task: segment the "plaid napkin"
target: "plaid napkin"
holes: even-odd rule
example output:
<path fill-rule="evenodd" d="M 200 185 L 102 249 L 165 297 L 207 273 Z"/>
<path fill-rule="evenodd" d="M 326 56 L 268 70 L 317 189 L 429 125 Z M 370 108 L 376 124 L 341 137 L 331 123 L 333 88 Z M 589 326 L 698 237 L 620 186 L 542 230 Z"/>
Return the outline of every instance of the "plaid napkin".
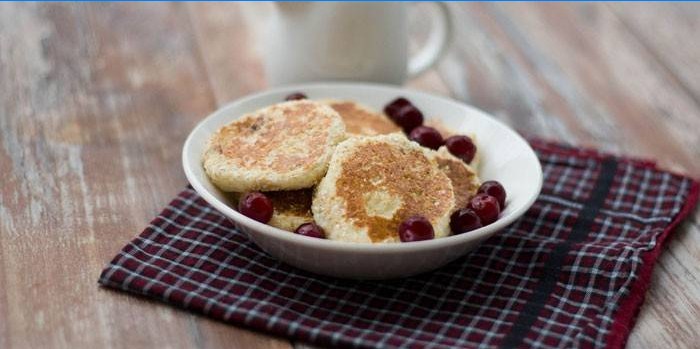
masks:
<path fill-rule="evenodd" d="M 342 280 L 314 275 L 276 261 L 256 247 L 226 219 L 189 188 L 181 192 L 138 237 L 123 248 L 102 273 L 99 282 L 106 286 L 147 296 L 224 321 L 324 346 L 343 347 L 454 347 L 623 348 L 649 284 L 652 268 L 669 234 L 694 207 L 698 199 L 698 183 L 688 178 L 659 170 L 650 162 L 625 159 L 540 141 L 532 141 L 544 169 L 544 189 L 534 206 L 520 219 L 464 257 L 436 271 L 405 279 L 379 282 Z"/>

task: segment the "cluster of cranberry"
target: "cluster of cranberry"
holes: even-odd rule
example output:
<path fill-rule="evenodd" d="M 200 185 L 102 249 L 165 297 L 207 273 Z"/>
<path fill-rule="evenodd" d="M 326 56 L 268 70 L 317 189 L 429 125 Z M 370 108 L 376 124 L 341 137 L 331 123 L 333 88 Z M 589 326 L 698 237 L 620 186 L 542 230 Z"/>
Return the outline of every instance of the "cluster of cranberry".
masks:
<path fill-rule="evenodd" d="M 423 113 L 408 100 L 400 96 L 385 106 L 384 113 L 406 133 L 410 139 L 425 147 L 435 150 L 445 145 L 450 153 L 469 164 L 473 159 L 476 153 L 476 146 L 470 137 L 463 135 L 450 136 L 445 140 L 437 129 L 423 125 Z"/>
<path fill-rule="evenodd" d="M 476 195 L 472 197 L 467 206 L 456 211 L 450 216 L 450 227 L 453 235 L 462 234 L 483 227 L 496 221 L 501 211 L 504 207 L 506 194 L 504 189 L 501 184 L 495 181 L 487 181 L 482 184 L 478 190 Z M 434 230 L 430 222 L 424 217 L 417 215 L 404 220 L 399 226 L 399 237 L 402 242 L 409 242 L 426 240 L 430 240 L 434 238 Z"/>
<path fill-rule="evenodd" d="M 422 125 L 424 118 L 421 111 L 405 98 L 399 97 L 385 106 L 384 113 L 407 133 L 410 139 L 425 147 L 436 150 L 445 145 L 450 153 L 468 164 L 472 161 L 476 153 L 476 146 L 470 137 L 462 135 L 452 136 L 444 140 L 439 131 L 432 127 Z M 453 234 L 459 234 L 470 231 L 495 222 L 505 205 L 506 192 L 502 185 L 495 181 L 487 181 L 482 184 L 473 198 L 471 198 L 467 206 L 456 211 L 451 215 L 450 226 Z M 419 216 L 412 216 L 399 225 L 399 236 L 402 242 L 407 242 L 434 239 L 434 228 L 425 217 Z"/>

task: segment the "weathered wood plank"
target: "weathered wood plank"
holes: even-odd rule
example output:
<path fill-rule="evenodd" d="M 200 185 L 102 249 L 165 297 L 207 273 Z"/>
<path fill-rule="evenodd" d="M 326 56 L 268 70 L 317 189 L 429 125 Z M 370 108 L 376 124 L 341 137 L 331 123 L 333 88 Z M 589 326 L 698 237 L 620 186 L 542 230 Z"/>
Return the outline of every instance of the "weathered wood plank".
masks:
<path fill-rule="evenodd" d="M 158 4 L 2 4 L 0 10 L 0 163 L 4 177 L 0 201 L 0 226 L 2 290 L 0 320 L 3 347 L 196 347 L 200 346 L 289 347 L 286 342 L 205 319 L 188 313 L 129 296 L 99 289 L 95 282 L 103 266 L 185 183 L 179 159 L 181 144 L 194 123 L 214 108 L 214 96 L 196 54 L 195 40 L 187 28 L 188 17 L 180 5 Z"/>
<path fill-rule="evenodd" d="M 640 39 L 640 43 L 650 52 L 652 56 L 668 69 L 669 73 L 695 100 L 696 104 L 700 106 L 700 43 L 697 38 L 700 33 L 700 4 L 694 3 L 644 3 L 640 4 L 622 3 L 606 3 L 620 19 L 627 28 Z"/>
<path fill-rule="evenodd" d="M 622 82 L 619 92 L 617 80 L 608 86 L 605 80 L 610 76 L 619 80 L 625 77 L 613 74 L 631 64 L 625 61 L 635 59 L 639 47 L 626 42 L 628 33 L 604 20 L 611 34 L 599 33 L 584 30 L 579 36 L 575 28 L 595 27 L 580 18 L 573 18 L 579 21 L 569 25 L 572 15 L 556 18 L 541 19 L 543 11 L 535 5 L 521 5 L 522 18 L 528 18 L 528 27 L 521 28 L 503 11 L 494 6 L 471 4 L 461 9 L 462 29 L 458 36 L 458 45 L 455 63 L 449 65 L 454 68 L 442 74 L 446 77 L 465 75 L 465 79 L 452 79 L 451 88 L 469 93 L 468 101 L 503 118 L 526 133 L 631 153 L 637 155 L 645 155 L 641 149 L 657 150 L 657 156 L 669 166 L 678 165 L 668 155 L 681 159 L 691 172 L 697 172 L 697 165 L 691 160 L 694 154 L 684 154 L 688 149 L 680 145 L 682 141 L 672 145 L 658 139 L 640 145 L 620 140 L 626 135 L 619 130 L 633 132 L 633 139 L 640 130 L 656 134 L 656 124 L 665 124 L 667 120 L 658 118 L 656 114 L 672 113 L 670 125 L 661 125 L 669 129 L 673 138 L 693 141 L 697 139 L 688 129 L 688 123 L 694 123 L 693 114 L 697 114 L 691 98 L 679 96 L 664 97 L 664 107 L 642 99 L 654 96 L 655 89 L 669 90 L 664 76 L 646 74 L 649 78 L 635 82 L 642 87 L 632 88 L 623 86 L 629 82 Z M 613 38 L 606 41 L 622 41 L 629 56 L 613 55 L 605 41 L 596 41 L 598 37 Z M 630 95 L 630 102 L 623 102 L 619 94 L 633 92 L 644 96 Z M 643 118 L 616 118 L 609 115 L 638 115 Z M 636 62 L 636 70 L 647 70 Z M 566 6 L 569 12 L 578 5 Z M 679 90 L 671 88 L 668 94 Z M 619 148 L 624 144 L 629 144 L 625 149 Z M 552 6 L 539 6 L 546 9 Z"/>
<path fill-rule="evenodd" d="M 217 3 L 192 3 L 187 5 L 188 11 L 193 27 L 193 31 L 198 43 L 199 53 L 216 98 L 216 102 L 220 106 L 243 95 L 262 89 L 265 85 L 262 61 L 259 59 L 260 55 L 258 42 L 260 38 L 253 28 L 262 28 L 268 18 L 269 3 L 251 4 Z"/>
<path fill-rule="evenodd" d="M 441 65 L 440 72 L 458 98 L 489 112 L 527 135 L 561 139 L 570 142 L 580 139 L 585 130 L 581 130 L 577 122 L 571 121 L 573 113 L 572 109 L 535 70 L 527 59 L 514 45 L 506 32 L 479 8 L 468 8 L 453 6 L 453 10 L 461 25 L 457 27 L 456 46 L 446 62 Z"/>
<path fill-rule="evenodd" d="M 592 104 L 596 106 L 595 113 L 575 115 L 582 122 L 600 123 L 613 122 L 614 128 L 608 129 L 609 133 L 596 135 L 611 142 L 616 142 L 623 151 L 632 155 L 658 158 L 663 166 L 684 170 L 692 174 L 700 174 L 700 165 L 695 160 L 699 155 L 700 139 L 694 130 L 700 128 L 700 113 L 691 97 L 657 64 L 653 62 L 643 48 L 607 8 L 593 4 L 567 6 L 558 4 L 541 4 L 537 5 L 485 6 L 485 11 L 507 32 L 521 52 L 526 56 L 537 70 L 553 87 L 566 92 L 572 89 L 585 98 L 581 100 L 572 100 L 567 104 L 574 105 Z"/>

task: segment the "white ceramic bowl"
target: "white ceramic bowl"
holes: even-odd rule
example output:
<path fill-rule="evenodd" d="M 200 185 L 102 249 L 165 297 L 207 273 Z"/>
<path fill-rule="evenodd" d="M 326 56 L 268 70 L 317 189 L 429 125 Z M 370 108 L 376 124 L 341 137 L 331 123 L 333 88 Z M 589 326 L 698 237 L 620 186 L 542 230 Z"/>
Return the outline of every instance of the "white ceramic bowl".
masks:
<path fill-rule="evenodd" d="M 197 125 L 185 142 L 182 159 L 185 173 L 192 186 L 206 201 L 226 216 L 261 248 L 275 258 L 302 269 L 320 274 L 338 277 L 360 279 L 384 279 L 402 277 L 433 270 L 467 253 L 480 243 L 518 218 L 532 205 L 540 191 L 542 183 L 541 166 L 534 152 L 525 140 L 510 128 L 482 111 L 450 99 L 403 88 L 382 85 L 354 83 L 318 83 L 279 88 L 244 97 L 218 110 Z M 460 235 L 420 242 L 388 244 L 350 243 L 304 237 L 260 223 L 242 215 L 229 205 L 225 196 L 209 180 L 202 168 L 202 156 L 206 142 L 217 129 L 248 112 L 282 101 L 291 92 L 303 92 L 312 99 L 335 98 L 355 100 L 380 111 L 385 104 L 399 96 L 407 97 L 429 118 L 439 118 L 443 124 L 458 133 L 475 134 L 481 155 L 480 177 L 484 180 L 498 180 L 507 190 L 507 204 L 498 221 L 485 227 Z"/>

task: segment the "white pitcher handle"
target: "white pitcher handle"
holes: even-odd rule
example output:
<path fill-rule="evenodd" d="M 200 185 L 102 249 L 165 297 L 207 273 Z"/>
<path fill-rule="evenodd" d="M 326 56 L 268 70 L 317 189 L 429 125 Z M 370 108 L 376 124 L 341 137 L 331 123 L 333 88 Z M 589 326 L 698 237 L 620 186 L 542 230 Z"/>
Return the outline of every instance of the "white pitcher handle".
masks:
<path fill-rule="evenodd" d="M 440 17 L 432 15 L 432 30 L 426 44 L 408 61 L 408 72 L 409 78 L 416 77 L 430 68 L 445 54 L 452 38 L 453 26 L 450 10 L 447 4 L 443 2 L 433 2 L 429 4 L 437 6 Z"/>

